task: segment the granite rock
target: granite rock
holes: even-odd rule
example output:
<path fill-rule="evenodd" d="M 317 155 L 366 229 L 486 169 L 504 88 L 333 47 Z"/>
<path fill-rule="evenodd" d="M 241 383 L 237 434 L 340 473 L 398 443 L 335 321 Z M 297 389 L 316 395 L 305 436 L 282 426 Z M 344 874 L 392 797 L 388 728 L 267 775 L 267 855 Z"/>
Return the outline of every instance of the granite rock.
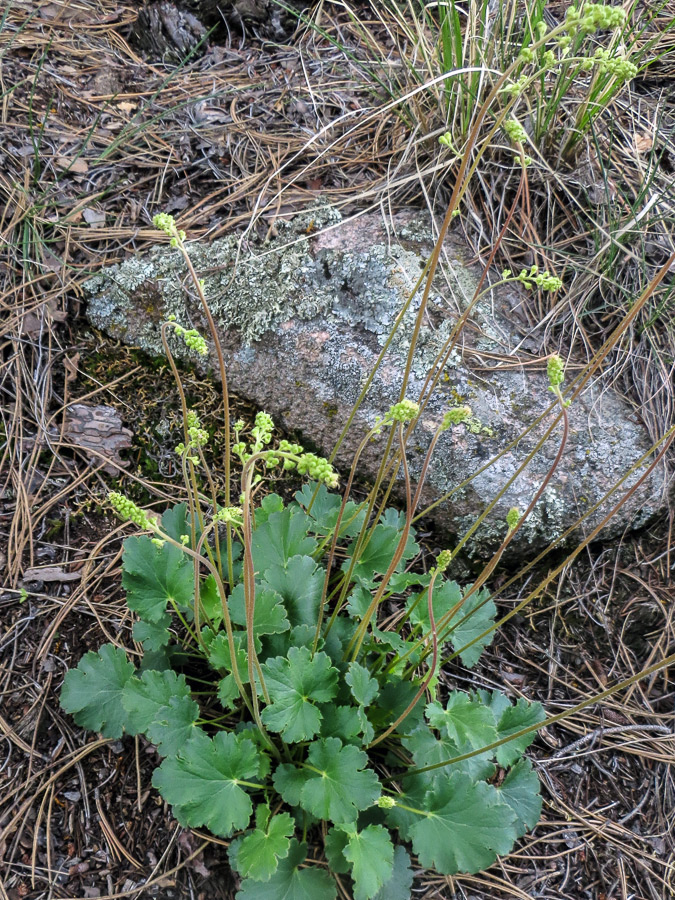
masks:
<path fill-rule="evenodd" d="M 300 433 L 307 446 L 331 449 L 405 301 L 422 272 L 432 246 L 430 221 L 422 212 L 400 211 L 385 227 L 380 215 L 369 213 L 347 222 L 331 207 L 315 207 L 289 221 L 277 221 L 273 238 L 231 236 L 211 243 L 191 242 L 188 251 L 201 277 L 222 339 L 231 389 L 271 414 L 283 428 Z M 450 540 L 462 535 L 508 483 L 507 489 L 467 545 L 468 552 L 483 558 L 499 545 L 505 533 L 504 518 L 509 507 L 525 508 L 544 478 L 559 448 L 560 424 L 521 473 L 517 471 L 557 413 L 545 413 L 552 403 L 542 362 L 531 366 L 515 320 L 523 295 L 508 285 L 491 290 L 476 306 L 408 446 L 413 477 L 445 409 L 459 403 L 471 406 L 473 419 L 441 435 L 423 492 L 421 509 L 452 491 L 452 495 L 432 510 L 429 517 Z M 569 408 L 570 433 L 563 460 L 511 549 L 528 555 L 557 539 L 601 499 L 650 447 L 646 431 L 617 392 L 593 385 Z M 86 283 L 89 321 L 110 335 L 154 355 L 163 353 L 158 328 L 170 313 L 182 324 L 206 330 L 202 313 L 189 285 L 180 253 L 164 245 L 104 270 Z M 448 237 L 415 357 L 407 397 L 416 400 L 429 367 L 473 293 L 480 273 L 461 238 Z M 417 292 L 336 460 L 346 470 L 362 435 L 398 397 L 411 331 L 421 292 Z M 657 470 L 637 489 L 601 536 L 607 539 L 645 523 L 664 504 L 664 475 Z M 372 442 L 364 455 L 360 472 L 366 480 L 377 468 L 382 442 Z M 610 507 L 606 503 L 568 536 L 573 542 L 601 521 Z M 177 358 L 186 352 L 178 341 L 173 345 Z M 632 485 L 639 475 L 634 473 L 624 484 Z M 208 364 L 215 371 L 214 354 Z"/>

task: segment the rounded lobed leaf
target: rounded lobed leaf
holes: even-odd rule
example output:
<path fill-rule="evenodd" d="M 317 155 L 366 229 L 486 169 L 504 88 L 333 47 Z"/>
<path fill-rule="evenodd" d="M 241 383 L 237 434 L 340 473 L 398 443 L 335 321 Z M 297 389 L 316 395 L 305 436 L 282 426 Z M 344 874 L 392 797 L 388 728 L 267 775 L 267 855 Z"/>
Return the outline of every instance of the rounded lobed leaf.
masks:
<path fill-rule="evenodd" d="M 264 760 L 252 740 L 247 735 L 220 732 L 211 740 L 203 731 L 197 731 L 175 757 L 166 758 L 154 774 L 152 782 L 164 799 L 172 805 L 176 817 L 181 824 L 192 827 L 207 826 L 214 834 L 225 837 L 248 826 L 252 812 L 252 801 L 240 783 L 259 777 L 264 768 Z"/>
<path fill-rule="evenodd" d="M 337 824 L 349 824 L 355 821 L 358 811 L 366 809 L 375 803 L 381 792 L 381 785 L 375 773 L 367 768 L 368 760 L 366 753 L 350 745 L 343 746 L 339 738 L 330 738 L 316 740 L 309 746 L 307 763 L 300 769 L 288 764 L 281 764 L 275 772 L 274 781 L 275 787 L 289 805 L 300 805 L 317 818 L 330 820 Z"/>
<path fill-rule="evenodd" d="M 287 813 L 281 813 L 270 818 L 270 808 L 262 803 L 256 810 L 256 829 L 239 840 L 236 855 L 236 869 L 242 876 L 257 881 L 268 882 L 277 870 L 280 860 L 285 858 L 288 854 L 295 825 L 291 816 Z"/>
<path fill-rule="evenodd" d="M 316 867 L 299 868 L 306 858 L 307 846 L 294 839 L 290 843 L 290 847 L 287 857 L 281 860 L 276 871 L 267 882 L 263 883 L 249 879 L 245 879 L 236 895 L 236 900 L 336 900 L 337 889 L 334 879 L 325 871 Z"/>
<path fill-rule="evenodd" d="M 474 873 L 491 865 L 499 854 L 509 853 L 517 836 L 516 815 L 506 803 L 502 802 L 495 788 L 483 782 L 475 783 L 466 775 L 456 774 L 438 784 L 424 796 L 424 806 L 418 809 L 419 820 L 409 828 L 414 850 L 423 866 L 434 866 L 442 874 L 451 875 L 459 872 Z"/>
<path fill-rule="evenodd" d="M 320 652 L 313 655 L 307 647 L 290 647 L 287 657 L 276 657 L 268 661 L 262 666 L 263 674 L 272 702 L 263 710 L 262 721 L 272 730 L 281 733 L 284 740 L 291 743 L 312 738 L 320 730 L 322 715 L 316 704 L 330 701 L 336 694 L 338 673 L 327 654 Z"/>
<path fill-rule="evenodd" d="M 122 703 L 122 692 L 135 671 L 134 666 L 128 662 L 125 651 L 111 644 L 101 646 L 98 652 L 90 651 L 82 657 L 77 667 L 66 674 L 60 696 L 61 707 L 72 715 L 77 724 L 84 728 L 101 733 L 103 737 L 116 739 L 121 737 L 128 724 L 130 718 Z"/>

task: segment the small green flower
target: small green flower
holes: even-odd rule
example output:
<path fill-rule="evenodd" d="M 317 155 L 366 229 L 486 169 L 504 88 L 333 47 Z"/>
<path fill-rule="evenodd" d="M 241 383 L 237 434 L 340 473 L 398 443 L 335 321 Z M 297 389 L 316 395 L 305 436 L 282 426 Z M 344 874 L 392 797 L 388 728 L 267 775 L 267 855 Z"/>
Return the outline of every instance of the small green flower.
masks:
<path fill-rule="evenodd" d="M 419 413 L 419 403 L 405 399 L 390 407 L 384 417 L 384 424 L 391 424 L 395 422 L 402 424 L 409 422 L 416 418 Z"/>
<path fill-rule="evenodd" d="M 447 569 L 450 564 L 452 560 L 452 551 L 448 550 L 442 550 L 438 555 L 435 568 L 439 573 L 443 572 Z"/>
<path fill-rule="evenodd" d="M 229 524 L 240 527 L 243 525 L 243 511 L 241 507 L 223 507 L 216 512 L 213 517 L 213 521 L 226 524 Z"/>
<path fill-rule="evenodd" d="M 559 355 L 555 354 L 548 358 L 547 367 L 547 374 L 549 382 L 549 389 L 558 394 L 560 386 L 564 381 L 564 363 L 562 359 Z"/>
<path fill-rule="evenodd" d="M 394 808 L 397 804 L 396 800 L 390 796 L 386 796 L 382 795 L 377 799 L 376 804 L 379 808 L 384 809 L 390 809 Z"/>
<path fill-rule="evenodd" d="M 143 530 L 157 531 L 157 525 L 154 519 L 151 519 L 145 511 L 140 508 L 132 501 L 121 493 L 113 491 L 108 493 L 108 500 L 119 515 L 125 521 L 129 521 L 135 524 Z"/>
<path fill-rule="evenodd" d="M 506 516 L 506 523 L 508 527 L 509 531 L 511 531 L 516 528 L 522 517 L 520 511 L 515 507 L 511 507 Z"/>
<path fill-rule="evenodd" d="M 307 474 L 316 481 L 324 484 L 330 488 L 337 488 L 339 481 L 338 476 L 331 465 L 326 459 L 319 457 L 312 453 L 304 453 L 297 462 L 297 472 L 302 475 Z"/>
<path fill-rule="evenodd" d="M 175 316 L 169 316 L 167 320 L 173 327 L 176 335 L 182 338 L 186 346 L 191 350 L 202 356 L 208 355 L 208 347 L 205 340 L 196 329 L 186 329 L 179 325 L 175 321 Z"/>
<path fill-rule="evenodd" d="M 519 281 L 527 288 L 531 289 L 536 285 L 544 291 L 554 291 L 558 290 L 562 287 L 563 283 L 561 279 L 551 275 L 547 270 L 540 274 L 537 265 L 532 265 L 529 270 L 523 269 L 515 279 Z"/>
<path fill-rule="evenodd" d="M 503 123 L 503 128 L 511 140 L 515 143 L 519 143 L 523 144 L 527 142 L 527 135 L 524 128 L 517 120 L 513 119 L 507 120 Z"/>
<path fill-rule="evenodd" d="M 543 53 L 542 59 L 542 64 L 545 69 L 549 70 L 554 68 L 557 64 L 558 60 L 553 50 L 548 50 Z"/>
<path fill-rule="evenodd" d="M 174 217 L 165 213 L 158 213 L 153 218 L 153 223 L 155 227 L 170 236 L 176 231 L 176 226 Z"/>

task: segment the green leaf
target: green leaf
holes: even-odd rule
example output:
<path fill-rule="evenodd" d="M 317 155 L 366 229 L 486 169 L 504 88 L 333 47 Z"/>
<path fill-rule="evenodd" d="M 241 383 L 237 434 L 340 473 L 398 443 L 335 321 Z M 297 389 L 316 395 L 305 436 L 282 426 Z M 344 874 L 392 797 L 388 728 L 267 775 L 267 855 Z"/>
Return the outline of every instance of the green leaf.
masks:
<path fill-rule="evenodd" d="M 472 668 L 478 661 L 485 647 L 490 645 L 494 638 L 494 631 L 479 640 L 467 649 L 461 650 L 494 624 L 497 612 L 494 602 L 490 600 L 484 603 L 490 592 L 485 589 L 470 596 L 458 611 L 451 619 L 449 625 L 451 631 L 449 638 L 455 651 L 461 651 L 459 655 L 462 662 L 468 668 Z M 461 622 L 467 616 L 466 621 Z"/>
<path fill-rule="evenodd" d="M 299 507 L 288 507 L 282 511 L 273 513 L 253 532 L 252 549 L 255 571 L 262 574 L 271 567 L 277 565 L 286 567 L 291 558 L 297 555 L 310 555 L 316 550 L 317 544 L 315 540 L 307 535 L 311 521 Z"/>
<path fill-rule="evenodd" d="M 361 584 L 356 584 L 348 597 L 348 610 L 351 616 L 355 618 L 362 619 L 366 616 L 372 600 L 373 596 L 370 589 Z M 371 622 L 375 615 L 374 611 L 371 616 Z"/>
<path fill-rule="evenodd" d="M 327 872 L 315 866 L 300 869 L 299 867 L 306 857 L 307 845 L 298 843 L 295 839 L 291 841 L 288 857 L 280 861 L 277 869 L 268 882 L 263 883 L 245 878 L 234 900 L 335 900 L 337 893 L 336 883 Z"/>
<path fill-rule="evenodd" d="M 542 799 L 539 792 L 539 779 L 529 759 L 521 759 L 510 771 L 502 783 L 497 789 L 501 798 L 513 811 L 517 819 L 516 826 L 519 837 L 528 829 L 534 828 L 540 818 L 542 806 Z"/>
<path fill-rule="evenodd" d="M 125 651 L 111 644 L 101 646 L 98 652 L 90 651 L 83 656 L 77 667 L 66 673 L 60 697 L 61 708 L 72 714 L 75 721 L 81 727 L 101 733 L 103 737 L 116 739 L 121 737 L 126 726 L 128 715 L 122 703 L 122 693 L 126 684 L 135 672 L 134 666 L 128 662 Z"/>
<path fill-rule="evenodd" d="M 199 731 L 196 722 L 200 712 L 197 703 L 187 697 L 173 697 L 168 704 L 159 709 L 154 720 L 148 727 L 145 732 L 149 740 L 156 745 L 158 752 L 164 756 L 172 756 L 179 752 L 194 734 Z"/>
<path fill-rule="evenodd" d="M 290 626 L 282 598 L 274 591 L 256 584 L 253 624 L 254 635 L 257 639 L 266 634 L 280 633 L 289 630 Z M 228 604 L 232 622 L 245 628 L 247 625 L 246 618 L 244 586 L 242 582 L 234 588 L 228 600 Z"/>
<path fill-rule="evenodd" d="M 342 501 L 341 495 L 329 493 L 325 485 L 319 485 L 315 498 L 316 483 L 310 482 L 304 485 L 301 491 L 295 493 L 295 499 L 306 511 L 312 502 L 311 509 L 308 514 L 315 524 L 309 527 L 313 531 L 324 535 L 333 534 Z M 365 509 L 360 509 L 356 503 L 348 501 L 345 507 L 340 528 L 340 536 L 353 536 L 359 533 L 365 517 Z"/>
<path fill-rule="evenodd" d="M 436 582 L 433 597 L 433 608 L 434 618 L 437 622 L 454 608 L 462 600 L 462 591 L 459 585 L 453 581 L 444 580 Z M 412 624 L 422 626 L 425 632 L 429 630 L 430 624 L 428 609 L 428 591 L 412 596 L 407 605 L 410 612 L 410 620 Z"/>
<path fill-rule="evenodd" d="M 234 676 L 230 674 L 221 679 L 218 683 L 217 696 L 224 709 L 229 711 L 235 708 L 236 702 L 240 696 L 239 690 Z"/>
<path fill-rule="evenodd" d="M 172 699 L 184 698 L 192 703 L 194 715 L 191 721 L 195 722 L 199 715 L 199 707 L 191 698 L 191 692 L 184 675 L 178 675 L 171 670 L 159 671 L 150 670 L 143 673 L 140 677 L 132 676 L 127 682 L 122 692 L 122 704 L 128 715 L 126 730 L 131 734 L 144 733 L 157 718 L 160 710 L 169 705 Z"/>
<path fill-rule="evenodd" d="M 339 737 L 345 742 L 362 732 L 362 724 L 357 708 L 350 706 L 326 706 L 322 708 L 323 720 L 321 730 L 321 737 Z"/>
<path fill-rule="evenodd" d="M 172 601 L 181 609 L 186 610 L 192 607 L 194 584 L 194 572 L 193 563 L 182 550 L 166 543 L 160 548 L 156 547 L 147 536 L 129 537 L 124 543 L 122 584 L 127 593 L 127 604 L 140 618 L 152 623 L 158 623 L 164 618 L 168 602 Z"/>
<path fill-rule="evenodd" d="M 473 749 L 478 749 L 495 741 L 497 736 L 494 714 L 479 698 L 473 699 L 467 694 L 462 692 L 452 692 L 448 697 L 445 711 L 437 701 L 428 705 L 425 710 L 428 721 L 432 727 L 445 731 L 448 737 L 458 745 L 467 744 Z"/>
<path fill-rule="evenodd" d="M 294 807 L 299 806 L 302 790 L 306 782 L 306 775 L 304 770 L 290 764 L 280 764 L 275 771 L 273 778 L 274 787 L 288 805 Z"/>
<path fill-rule="evenodd" d="M 497 738 L 502 739 L 516 733 L 524 728 L 536 725 L 544 721 L 546 716 L 541 704 L 537 702 L 531 703 L 521 697 L 515 705 L 510 705 L 503 713 L 497 724 Z M 505 767 L 512 765 L 535 739 L 537 731 L 533 731 L 519 738 L 514 739 L 496 749 L 496 757 L 499 764 Z"/>
<path fill-rule="evenodd" d="M 152 784 L 173 808 L 174 815 L 183 826 L 195 827 L 206 826 L 216 835 L 228 838 L 234 831 L 243 830 L 248 826 L 252 811 L 252 802 L 240 783 L 257 778 L 264 767 L 263 759 L 255 745 L 246 735 L 220 732 L 211 740 L 204 732 L 197 731 L 175 756 L 166 758 L 153 775 Z"/>
<path fill-rule="evenodd" d="M 162 516 L 162 529 L 177 542 L 181 542 L 181 536 L 190 533 L 190 527 L 187 514 L 187 504 L 183 502 L 176 505 L 172 508 L 166 510 Z"/>
<path fill-rule="evenodd" d="M 426 806 L 421 819 L 410 827 L 413 848 L 423 866 L 433 867 L 442 874 L 451 875 L 458 872 L 475 873 L 491 865 L 498 855 L 510 852 L 517 835 L 515 827 L 516 816 L 508 805 L 501 801 L 495 788 L 483 782 L 473 783 L 470 778 L 458 773 L 437 784 L 434 790 L 427 793 Z"/>
<path fill-rule="evenodd" d="M 275 657 L 262 665 L 263 674 L 272 703 L 262 711 L 262 721 L 273 731 L 280 732 L 285 740 L 290 743 L 309 739 L 320 731 L 322 714 L 315 704 L 330 701 L 336 695 L 338 673 L 327 654 L 319 652 L 312 656 L 308 647 L 289 649 L 287 657 Z"/>
<path fill-rule="evenodd" d="M 233 669 L 229 643 L 227 634 L 221 633 L 214 637 L 208 645 L 208 662 L 216 670 L 230 673 Z M 235 655 L 239 673 L 243 683 L 248 683 L 247 648 L 246 634 L 242 632 L 234 632 L 233 639 L 235 650 Z"/>
<path fill-rule="evenodd" d="M 223 619 L 223 611 L 217 583 L 213 575 L 208 575 L 206 579 L 202 582 L 200 590 L 200 600 L 202 608 L 204 612 L 216 630 Z"/>
<path fill-rule="evenodd" d="M 282 498 L 276 492 L 265 496 L 262 500 L 260 506 L 255 511 L 255 522 L 257 527 L 267 520 L 272 513 L 278 512 L 282 512 L 284 508 L 284 503 Z"/>
<path fill-rule="evenodd" d="M 294 556 L 288 560 L 286 566 L 278 565 L 269 567 L 264 574 L 264 583 L 278 593 L 283 600 L 291 625 L 316 624 L 318 609 L 323 587 L 325 571 L 317 568 L 315 561 L 309 556 Z"/>
<path fill-rule="evenodd" d="M 423 574 L 406 571 L 392 574 L 388 584 L 387 591 L 393 593 L 401 593 L 410 587 L 428 586 L 431 577 L 429 573 Z"/>
<path fill-rule="evenodd" d="M 336 825 L 355 821 L 357 812 L 371 806 L 380 795 L 381 786 L 374 772 L 365 768 L 368 764 L 367 754 L 350 745 L 344 746 L 338 738 L 327 738 L 314 741 L 308 749 L 308 764 L 301 770 L 304 783 L 299 793 L 299 802 L 302 807 L 320 819 L 331 819 Z M 284 771 L 285 789 L 293 777 L 296 787 L 298 779 Z M 282 788 L 277 786 L 286 802 L 292 802 Z M 275 775 L 275 787 L 277 784 L 277 774 L 281 769 L 294 767 L 279 766 Z"/>
<path fill-rule="evenodd" d="M 377 695 L 379 688 L 379 684 L 376 679 L 372 678 L 368 670 L 357 662 L 352 662 L 349 666 L 345 679 L 346 683 L 350 686 L 352 694 L 357 703 L 365 707 L 369 705 Z"/>
<path fill-rule="evenodd" d="M 407 852 L 401 845 L 394 847 L 394 856 L 393 871 L 390 878 L 374 896 L 373 900 L 410 900 L 413 877 L 413 872 L 410 865 L 410 858 Z"/>
<path fill-rule="evenodd" d="M 295 824 L 289 813 L 280 813 L 270 818 L 269 806 L 260 804 L 256 810 L 256 829 L 243 837 L 239 843 L 236 855 L 236 870 L 244 877 L 257 881 L 267 882 L 275 874 L 280 860 L 287 856 L 290 848 L 290 839 L 294 832 Z"/>
<path fill-rule="evenodd" d="M 331 828 L 326 835 L 324 842 L 324 849 L 331 871 L 338 874 L 347 874 L 351 867 L 343 853 L 349 839 L 348 834 L 343 830 L 336 828 Z"/>
<path fill-rule="evenodd" d="M 422 767 L 438 764 L 476 749 L 469 744 L 456 744 L 443 735 L 439 741 L 426 726 L 421 726 L 401 742 L 412 754 L 416 766 Z M 475 780 L 484 780 L 492 777 L 496 769 L 489 751 L 427 773 L 435 780 L 445 777 L 459 771 Z"/>
<path fill-rule="evenodd" d="M 354 900 L 370 900 L 393 875 L 394 851 L 387 829 L 380 825 L 369 825 L 360 832 L 350 834 L 347 845 L 343 851 L 343 855 L 352 865 L 352 875 L 354 882 Z"/>
<path fill-rule="evenodd" d="M 132 630 L 132 635 L 135 640 L 143 644 L 144 650 L 153 652 L 158 651 L 169 644 L 171 637 L 169 629 L 171 622 L 171 617 L 165 613 L 156 623 L 152 623 L 141 620 L 134 623 Z"/>
<path fill-rule="evenodd" d="M 379 524 L 372 530 L 370 539 L 363 550 L 352 572 L 352 578 L 370 583 L 376 575 L 385 573 L 389 566 L 399 541 L 400 533 L 396 527 Z M 401 563 L 413 557 L 419 549 L 411 532 L 406 545 Z M 343 572 L 348 570 L 358 542 L 354 541 L 350 546 L 347 552 L 348 557 L 342 565 Z"/>
<path fill-rule="evenodd" d="M 406 709 L 415 697 L 418 688 L 409 681 L 403 681 L 399 678 L 395 678 L 386 682 L 379 692 L 376 706 L 370 709 L 370 717 L 377 730 L 383 730 L 391 725 Z M 409 734 L 424 722 L 424 711 L 423 702 L 419 701 L 397 727 L 396 734 Z"/>

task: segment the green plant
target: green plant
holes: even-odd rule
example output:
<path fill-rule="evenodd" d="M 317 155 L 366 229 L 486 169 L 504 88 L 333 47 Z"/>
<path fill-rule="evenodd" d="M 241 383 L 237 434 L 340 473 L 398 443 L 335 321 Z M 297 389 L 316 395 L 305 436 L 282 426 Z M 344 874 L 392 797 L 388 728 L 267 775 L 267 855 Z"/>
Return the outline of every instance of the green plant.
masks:
<path fill-rule="evenodd" d="M 235 505 L 227 489 L 222 505 L 214 489 L 205 454 L 209 434 L 183 400 L 184 435 L 178 447 L 188 499 L 156 517 L 116 491 L 108 499 L 120 517 L 148 533 L 125 540 L 122 563 L 127 605 L 136 618 L 132 634 L 141 650 L 138 669 L 113 643 L 87 653 L 65 679 L 60 702 L 79 725 L 111 738 L 144 734 L 163 758 L 152 780 L 183 826 L 202 827 L 231 840 L 230 861 L 243 878 L 238 900 L 336 897 L 338 879 L 350 875 L 355 899 L 409 897 L 412 878 L 408 845 L 423 864 L 445 874 L 479 871 L 512 848 L 514 841 L 537 823 L 541 807 L 538 779 L 524 753 L 544 716 L 540 703 L 513 702 L 500 692 L 452 690 L 438 679 L 443 661 L 457 658 L 473 668 L 493 636 L 496 607 L 480 580 L 464 590 L 445 575 L 454 554 L 443 550 L 428 572 L 412 569 L 419 549 L 411 523 L 436 439 L 432 441 L 414 493 L 405 462 L 405 442 L 421 406 L 405 399 L 393 405 L 364 438 L 343 495 L 332 492 L 339 480 L 330 462 L 287 440 L 275 440 L 272 418 L 261 412 L 248 432 L 243 422 L 234 422 L 226 454 L 241 467 L 241 493 Z M 359 505 L 348 497 L 360 451 L 374 439 L 398 444 L 408 500 L 404 512 L 377 506 L 378 484 Z M 278 469 L 309 479 L 290 502 L 264 490 L 266 472 Z M 169 321 L 161 332 L 179 386 L 169 339 L 182 339 L 194 352 L 206 356 L 209 347 L 199 334 Z M 448 410 L 437 432 L 471 423 L 471 409 L 463 406 Z M 191 266 L 182 235 L 168 216 L 155 219 Z M 562 363 L 556 356 L 549 365 L 551 386 L 564 412 Z M 504 548 L 519 528 L 523 517 L 513 509 L 505 526 Z M 302 867 L 310 844 L 325 856 L 326 864 Z M 523 271 L 515 280 L 550 278 Z M 201 283 L 191 268 L 194 282 L 207 311 Z"/>
<path fill-rule="evenodd" d="M 397 512 L 386 509 L 357 556 L 356 552 L 366 511 L 311 481 L 287 504 L 271 493 L 257 506 L 250 542 L 255 575 L 253 607 L 246 607 L 243 517 L 241 508 L 219 510 L 210 524 L 196 525 L 182 503 L 164 513 L 160 522 L 117 494 L 110 500 L 122 515 L 153 533 L 126 539 L 123 557 L 123 581 L 130 610 L 137 616 L 133 637 L 144 647 L 140 668 L 133 667 L 123 649 L 110 644 L 87 654 L 66 677 L 60 701 L 80 725 L 112 738 L 143 733 L 164 758 L 152 781 L 184 826 L 206 826 L 224 838 L 240 833 L 229 850 L 232 863 L 244 879 L 239 897 L 319 897 L 335 897 L 335 886 L 326 871 L 297 869 L 305 857 L 307 838 L 322 835 L 330 872 L 352 874 L 355 898 L 407 896 L 410 879 L 406 850 L 396 849 L 390 831 L 411 844 L 423 864 L 443 872 L 478 871 L 506 851 L 539 817 L 538 779 L 522 754 L 535 732 L 476 755 L 469 755 L 542 720 L 540 704 L 512 703 L 500 693 L 452 691 L 444 697 L 436 679 L 440 654 L 452 647 L 467 666 L 475 665 L 488 638 L 479 636 L 492 624 L 496 610 L 483 591 L 466 600 L 466 592 L 443 575 L 447 554 L 430 573 L 416 575 L 405 567 L 417 550 L 412 530 L 383 596 L 402 607 L 395 627 L 383 628 L 364 617 L 401 538 L 403 524 Z M 218 522 L 233 526 L 234 583 L 222 592 L 221 575 L 209 560 L 206 541 Z M 322 604 L 347 584 L 346 602 L 320 623 Z M 330 574 L 324 564 L 328 545 L 335 548 L 343 563 Z M 466 753 L 470 757 L 441 768 L 418 771 Z M 422 662 L 429 644 L 434 645 L 430 664 Z M 357 651 L 357 637 L 365 622 L 368 627 Z"/>

